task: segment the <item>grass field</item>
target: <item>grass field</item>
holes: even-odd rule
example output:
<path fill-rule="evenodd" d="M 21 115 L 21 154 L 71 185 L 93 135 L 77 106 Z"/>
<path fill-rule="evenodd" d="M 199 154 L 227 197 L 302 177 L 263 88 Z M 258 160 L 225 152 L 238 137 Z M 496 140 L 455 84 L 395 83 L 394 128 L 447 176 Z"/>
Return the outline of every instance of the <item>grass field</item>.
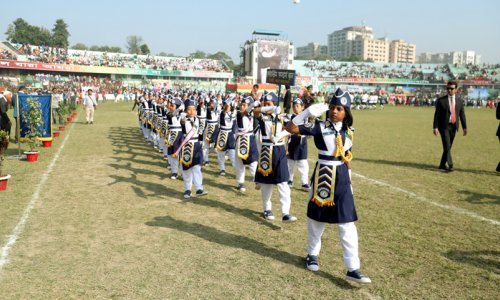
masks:
<path fill-rule="evenodd" d="M 98 106 L 95 125 L 85 125 L 83 110 L 50 149 L 41 149 L 40 162 L 31 164 L 24 161 L 6 160 L 6 170 L 13 176 L 6 191 L 0 193 L 0 247 L 5 251 L 9 238 L 37 191 L 37 185 L 43 181 L 27 222 L 6 256 L 7 262 L 0 270 L 0 299 L 335 299 L 500 299 L 500 176 L 494 171 L 500 158 L 499 143 L 495 135 L 498 124 L 493 110 L 467 110 L 469 133 L 466 137 L 458 134 L 452 150 L 456 172 L 440 173 L 437 168 L 441 154 L 441 139 L 432 135 L 433 108 L 388 107 L 384 110 L 354 112 L 356 134 L 354 142 L 353 185 L 359 219 L 357 223 L 362 269 L 374 282 L 369 286 L 357 286 L 344 280 L 345 271 L 336 226 L 329 226 L 324 234 L 319 273 L 307 271 L 304 260 L 307 237 L 306 216 L 306 193 L 296 188 L 292 191 L 292 211 L 300 220 L 289 225 L 279 221 L 267 222 L 262 219 L 260 193 L 250 188 L 244 196 L 236 192 L 233 169 L 227 166 L 228 176 L 220 179 L 215 162 L 203 169 L 205 189 L 210 193 L 204 198 L 182 199 L 182 181 L 171 180 L 161 155 L 143 142 L 130 104 L 108 103 Z M 62 149 L 49 175 L 45 173 L 64 142 Z M 273 200 L 275 214 L 280 210 L 275 189 Z M 8 154 L 17 153 L 14 143 Z M 311 147 L 310 157 L 314 158 L 315 150 Z"/>

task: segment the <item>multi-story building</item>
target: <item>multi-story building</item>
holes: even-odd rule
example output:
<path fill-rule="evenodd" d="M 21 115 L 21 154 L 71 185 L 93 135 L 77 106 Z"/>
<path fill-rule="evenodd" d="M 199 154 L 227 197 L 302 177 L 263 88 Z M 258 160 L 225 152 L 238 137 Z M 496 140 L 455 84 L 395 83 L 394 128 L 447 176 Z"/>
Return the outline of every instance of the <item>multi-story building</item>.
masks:
<path fill-rule="evenodd" d="M 296 53 L 295 57 L 298 57 L 302 59 L 312 59 L 317 57 L 323 54 L 328 54 L 327 47 L 326 45 L 319 45 L 321 44 L 316 42 L 312 42 L 310 43 L 309 43 L 305 46 L 296 48 Z"/>
<path fill-rule="evenodd" d="M 377 39 L 369 38 L 365 38 L 358 36 L 355 40 L 350 42 L 349 52 L 350 52 L 349 56 L 354 55 L 365 61 L 370 61 L 383 63 L 387 63 L 389 59 L 389 44 L 386 38 Z"/>
<path fill-rule="evenodd" d="M 466 51 L 454 51 L 447 53 L 423 53 L 419 54 L 417 61 L 419 63 L 440 63 L 463 64 L 481 64 L 481 56 L 477 54 L 473 51 L 468 50 Z"/>
<path fill-rule="evenodd" d="M 408 43 L 403 40 L 392 40 L 389 45 L 389 63 L 409 63 L 414 64 L 416 61 L 416 45 Z"/>
<path fill-rule="evenodd" d="M 328 39 L 327 43 L 329 55 L 338 60 L 349 57 L 351 55 L 350 50 L 352 47 L 351 42 L 358 38 L 362 38 L 373 39 L 373 29 L 369 27 L 365 26 L 352 26 L 335 31 L 328 35 Z"/>

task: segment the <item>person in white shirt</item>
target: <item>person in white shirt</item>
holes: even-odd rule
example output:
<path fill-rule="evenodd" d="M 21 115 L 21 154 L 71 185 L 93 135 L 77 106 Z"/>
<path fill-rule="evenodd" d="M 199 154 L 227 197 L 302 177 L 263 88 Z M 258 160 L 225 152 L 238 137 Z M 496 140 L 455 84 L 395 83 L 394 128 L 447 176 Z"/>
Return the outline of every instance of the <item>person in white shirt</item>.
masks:
<path fill-rule="evenodd" d="M 57 88 L 53 88 L 52 93 L 52 103 L 51 101 L 52 116 L 53 124 L 57 124 L 56 123 L 57 118 L 59 120 L 59 124 L 62 124 L 64 120 L 62 120 L 62 116 L 58 113 L 60 105 L 64 100 L 63 95 Z"/>
<path fill-rule="evenodd" d="M 90 89 L 87 91 L 87 95 L 84 98 L 83 102 L 83 106 L 86 112 L 86 118 L 87 124 L 93 124 L 94 112 L 94 111 L 97 107 L 97 104 L 95 96 L 93 95 L 93 91 L 94 90 Z"/>

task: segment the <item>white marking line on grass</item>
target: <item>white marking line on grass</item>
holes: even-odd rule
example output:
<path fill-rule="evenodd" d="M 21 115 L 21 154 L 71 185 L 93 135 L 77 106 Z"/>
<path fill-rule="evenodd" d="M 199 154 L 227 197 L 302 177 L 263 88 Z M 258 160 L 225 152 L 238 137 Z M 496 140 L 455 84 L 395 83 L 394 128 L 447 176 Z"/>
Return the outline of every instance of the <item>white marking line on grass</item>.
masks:
<path fill-rule="evenodd" d="M 362 179 L 381 186 L 387 187 L 398 192 L 406 194 L 411 197 L 423 202 L 448 210 L 461 214 L 469 216 L 476 219 L 490 223 L 494 225 L 500 225 L 499 221 L 494 220 L 483 217 L 473 212 L 460 208 L 439 203 L 433 201 L 409 191 L 393 186 L 387 183 L 376 180 L 356 173 L 351 174 Z"/>
<path fill-rule="evenodd" d="M 373 179 L 357 173 L 352 172 L 352 175 L 381 186 L 387 187 L 396 191 L 402 193 L 409 195 L 409 196 L 418 200 L 435 206 L 461 214 L 466 215 L 479 220 L 495 225 L 500 225 L 500 222 L 498 221 L 486 218 L 468 210 L 456 207 L 438 203 L 421 196 L 409 191 L 396 187 L 384 182 Z M 307 160 L 313 163 L 316 163 L 316 161 L 311 159 Z"/>
<path fill-rule="evenodd" d="M 23 212 L 22 216 L 16 226 L 13 230 L 6 243 L 2 248 L 0 259 L 0 276 L 5 265 L 6 265 L 8 256 L 11 248 L 13 247 L 17 240 L 19 235 L 23 232 L 24 229 L 31 212 L 39 198 L 42 188 L 46 182 L 53 169 L 58 158 L 67 141 L 70 134 L 70 130 L 68 130 L 63 142 L 47 168 L 35 190 L 30 202 Z M 75 125 L 73 123 L 72 127 Z"/>

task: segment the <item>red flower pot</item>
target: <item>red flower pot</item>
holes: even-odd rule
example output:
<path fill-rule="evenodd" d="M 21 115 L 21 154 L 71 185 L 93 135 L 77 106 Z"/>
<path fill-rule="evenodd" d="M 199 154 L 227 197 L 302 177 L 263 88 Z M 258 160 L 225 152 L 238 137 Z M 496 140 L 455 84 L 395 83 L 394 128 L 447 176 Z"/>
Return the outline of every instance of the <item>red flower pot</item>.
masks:
<path fill-rule="evenodd" d="M 44 148 L 50 148 L 52 144 L 52 143 L 51 139 L 50 141 L 42 141 L 42 144 Z"/>
<path fill-rule="evenodd" d="M 60 133 L 56 131 L 57 132 L 53 132 L 53 136 L 55 137 L 59 137 Z"/>
<path fill-rule="evenodd" d="M 31 152 L 27 151 L 29 152 L 24 152 L 26 155 L 28 163 L 29 162 L 36 162 L 38 159 L 38 154 L 40 153 L 36 152 Z"/>
<path fill-rule="evenodd" d="M 59 126 L 59 130 L 62 131 L 66 130 L 65 129 L 65 126 Z"/>
<path fill-rule="evenodd" d="M 72 120 L 71 117 L 68 117 L 67 120 L 69 122 Z"/>
<path fill-rule="evenodd" d="M 2 191 L 6 189 L 7 188 L 8 178 L 9 180 L 11 176 L 9 175 L 5 175 L 7 176 L 0 177 L 0 191 Z"/>

